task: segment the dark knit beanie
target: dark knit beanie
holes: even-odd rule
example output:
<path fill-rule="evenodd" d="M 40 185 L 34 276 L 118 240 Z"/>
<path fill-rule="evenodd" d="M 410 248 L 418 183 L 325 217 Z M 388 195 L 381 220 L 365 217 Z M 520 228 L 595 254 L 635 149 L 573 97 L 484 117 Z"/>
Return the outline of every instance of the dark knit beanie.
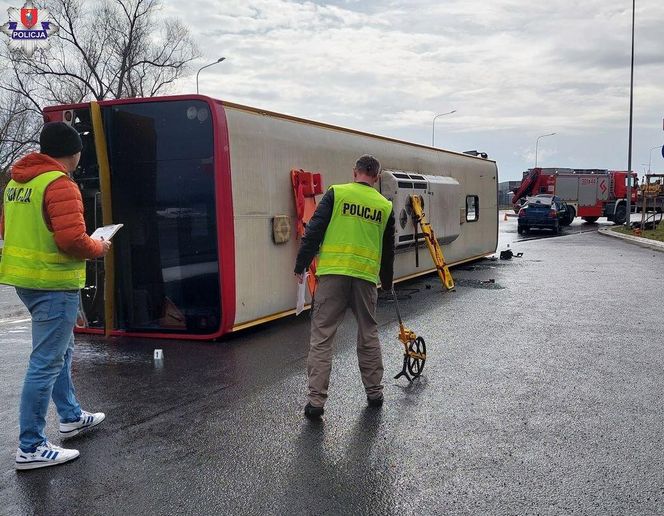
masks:
<path fill-rule="evenodd" d="M 77 131 L 71 126 L 63 122 L 49 122 L 44 125 L 40 135 L 40 152 L 54 158 L 74 155 L 82 150 L 82 141 Z"/>

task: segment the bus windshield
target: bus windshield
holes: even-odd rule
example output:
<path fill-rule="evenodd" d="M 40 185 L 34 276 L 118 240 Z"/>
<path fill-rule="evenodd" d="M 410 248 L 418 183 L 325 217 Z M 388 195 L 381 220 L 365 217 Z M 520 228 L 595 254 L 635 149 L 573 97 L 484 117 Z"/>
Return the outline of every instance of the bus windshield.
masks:
<path fill-rule="evenodd" d="M 214 136 L 210 109 L 207 103 L 199 100 L 175 100 L 171 101 L 118 104 L 103 107 L 103 115 L 111 174 L 113 222 L 125 225 L 114 239 L 117 328 L 132 331 L 174 331 L 180 333 L 212 333 L 219 328 L 221 311 L 220 300 L 213 148 Z"/>

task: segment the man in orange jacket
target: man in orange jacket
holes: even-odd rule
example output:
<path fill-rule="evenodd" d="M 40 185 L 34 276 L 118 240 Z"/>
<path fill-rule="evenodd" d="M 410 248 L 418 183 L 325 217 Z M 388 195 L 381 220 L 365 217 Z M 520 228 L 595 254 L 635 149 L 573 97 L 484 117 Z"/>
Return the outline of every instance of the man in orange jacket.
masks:
<path fill-rule="evenodd" d="M 78 313 L 79 291 L 85 284 L 85 260 L 103 256 L 110 250 L 110 242 L 94 240 L 87 235 L 84 219 L 82 198 L 77 185 L 69 176 L 78 165 L 82 148 L 81 138 L 76 130 L 62 121 L 45 124 L 40 136 L 40 153 L 32 153 L 19 160 L 12 168 L 10 181 L 5 190 L 3 212 L 0 222 L 0 237 L 4 237 L 4 246 L 0 264 L 0 283 L 12 285 L 32 316 L 32 349 L 20 403 L 20 443 L 16 455 L 16 470 L 32 469 L 61 464 L 80 456 L 78 451 L 53 445 L 47 440 L 44 431 L 49 400 L 53 399 L 60 418 L 60 436 L 65 439 L 102 422 L 106 416 L 102 413 L 90 413 L 82 410 L 76 396 L 71 376 L 71 367 L 74 344 L 73 330 Z"/>

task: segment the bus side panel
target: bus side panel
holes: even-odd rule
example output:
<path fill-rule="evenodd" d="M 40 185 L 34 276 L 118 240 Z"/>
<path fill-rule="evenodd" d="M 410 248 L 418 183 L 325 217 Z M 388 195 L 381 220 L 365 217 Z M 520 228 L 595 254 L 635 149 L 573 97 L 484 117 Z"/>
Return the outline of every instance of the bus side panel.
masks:
<path fill-rule="evenodd" d="M 352 168 L 357 157 L 366 153 L 375 154 L 385 169 L 402 170 L 423 174 L 455 177 L 461 185 L 462 194 L 457 206 L 451 206 L 462 222 L 460 237 L 443 248 L 447 262 L 453 263 L 494 253 L 497 243 L 497 171 L 495 162 L 334 128 L 225 106 L 233 181 L 234 230 L 236 236 L 235 283 L 242 286 L 237 292 L 235 324 L 239 325 L 291 310 L 295 307 L 296 285 L 292 274 L 299 244 L 294 235 L 296 215 L 289 175 L 291 168 L 323 173 L 323 187 L 352 181 Z M 414 249 L 398 253 L 395 261 L 395 278 L 410 276 L 434 268 L 426 248 L 419 251 L 420 265 L 416 267 Z M 293 229 L 290 242 L 278 245 L 272 241 L 272 218 L 276 215 L 289 215 Z M 466 196 L 477 196 L 479 200 L 479 215 L 476 221 L 466 221 Z"/>

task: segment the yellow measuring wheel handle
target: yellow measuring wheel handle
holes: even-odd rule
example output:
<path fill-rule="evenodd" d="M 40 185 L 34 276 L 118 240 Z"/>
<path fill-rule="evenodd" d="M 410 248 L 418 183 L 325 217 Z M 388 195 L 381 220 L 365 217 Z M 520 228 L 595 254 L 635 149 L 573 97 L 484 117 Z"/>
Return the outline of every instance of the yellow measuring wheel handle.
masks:
<path fill-rule="evenodd" d="M 445 262 L 444 256 L 429 222 L 427 222 L 422 206 L 422 202 L 419 195 L 410 195 L 411 203 L 415 217 L 415 227 L 419 224 L 425 236 L 425 241 L 429 250 L 441 281 L 447 290 L 454 290 L 455 286 L 454 281 L 448 267 Z"/>
<path fill-rule="evenodd" d="M 417 336 L 414 332 L 409 329 L 406 328 L 402 325 L 400 325 L 400 329 L 398 339 L 405 345 L 414 340 L 418 337 Z"/>

